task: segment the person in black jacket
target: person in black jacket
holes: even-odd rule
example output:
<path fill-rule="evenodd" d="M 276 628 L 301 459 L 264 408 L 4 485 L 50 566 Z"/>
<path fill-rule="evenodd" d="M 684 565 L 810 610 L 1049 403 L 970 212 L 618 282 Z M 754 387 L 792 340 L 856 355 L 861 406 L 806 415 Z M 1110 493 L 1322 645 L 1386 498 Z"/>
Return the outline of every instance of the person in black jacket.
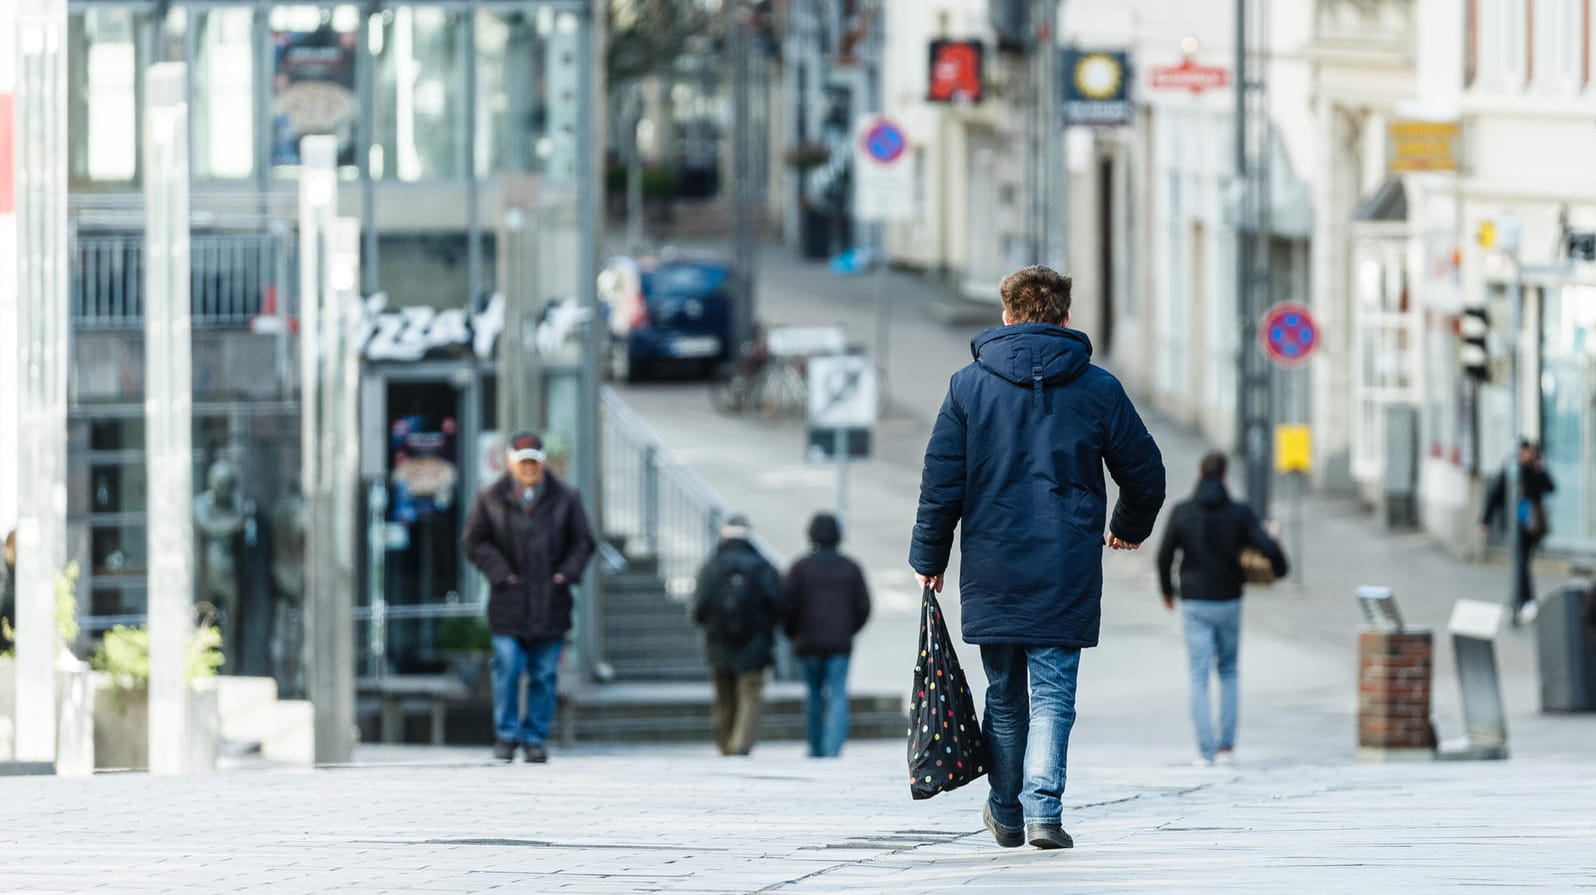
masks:
<path fill-rule="evenodd" d="M 940 592 L 957 527 L 962 555 L 959 587 L 964 641 L 979 645 L 988 682 L 983 727 L 991 749 L 990 788 L 984 823 L 1002 847 L 1069 848 L 1074 842 L 1060 823 L 1081 650 L 1097 645 L 1100 628 L 1103 548 L 1134 550 L 1150 535 L 1165 495 L 1165 472 L 1159 450 L 1118 379 L 1091 363 L 1092 345 L 1086 333 L 1069 328 L 1072 279 L 1046 267 L 1030 266 L 1007 275 L 999 285 L 1004 325 L 979 333 L 972 342 L 974 361 L 953 375 L 926 450 L 909 562 L 921 586 Z M 1121 488 L 1118 503 L 1109 519 L 1104 466 Z"/>
<path fill-rule="evenodd" d="M 1265 531 L 1251 506 L 1231 499 L 1224 484 L 1227 461 L 1223 453 L 1211 452 L 1201 460 L 1199 481 L 1192 498 L 1174 507 L 1156 559 L 1165 606 L 1173 612 L 1176 604 L 1172 568 L 1179 553 L 1179 589 L 1191 684 L 1190 705 L 1202 764 L 1229 763 L 1233 754 L 1239 714 L 1238 660 L 1241 625 L 1241 601 L 1245 580 L 1239 557 L 1244 547 L 1253 546 L 1267 556 L 1277 578 L 1288 574 L 1288 562 L 1278 543 Z M 1220 683 L 1220 729 L 1215 737 L 1209 695 L 1209 678 L 1216 669 Z"/>
<path fill-rule="evenodd" d="M 1544 460 L 1537 445 L 1531 441 L 1525 440 L 1520 443 L 1518 454 L 1518 505 L 1513 520 L 1516 575 L 1514 581 L 1512 624 L 1516 625 L 1534 620 L 1537 610 L 1531 566 L 1535 552 L 1548 533 L 1544 503 L 1546 495 L 1555 491 L 1555 483 L 1546 471 Z M 1487 529 L 1501 518 L 1506 510 L 1508 478 L 1512 470 L 1505 469 L 1494 480 L 1488 494 L 1480 528 Z"/>
<path fill-rule="evenodd" d="M 577 491 L 546 471 L 542 440 L 534 433 L 521 432 L 511 439 L 507 452 L 509 472 L 478 494 L 466 521 L 462 544 L 469 561 L 486 577 L 492 588 L 487 611 L 493 647 L 492 680 L 497 759 L 512 760 L 517 745 L 523 746 L 526 762 L 547 762 L 546 740 L 556 707 L 557 671 L 565 636 L 572 626 L 572 587 L 579 582 L 597 545 Z M 523 676 L 529 677 L 525 712 L 520 709 L 520 686 Z"/>
<path fill-rule="evenodd" d="M 693 617 L 705 630 L 706 656 L 712 672 L 715 693 L 713 711 L 716 742 L 722 755 L 748 756 L 757 738 L 765 671 L 773 664 L 774 630 L 781 617 L 779 574 L 751 543 L 751 526 L 745 516 L 733 515 L 721 529 L 721 542 L 699 574 Z"/>
<path fill-rule="evenodd" d="M 839 552 L 842 528 L 834 515 L 822 513 L 813 517 L 807 532 L 813 551 L 795 562 L 787 574 L 783 585 L 784 627 L 802 666 L 808 690 L 807 723 L 809 754 L 813 757 L 837 757 L 847 736 L 849 710 L 846 683 L 854 636 L 862 629 L 870 614 L 870 598 L 864 574 L 856 562 Z"/>

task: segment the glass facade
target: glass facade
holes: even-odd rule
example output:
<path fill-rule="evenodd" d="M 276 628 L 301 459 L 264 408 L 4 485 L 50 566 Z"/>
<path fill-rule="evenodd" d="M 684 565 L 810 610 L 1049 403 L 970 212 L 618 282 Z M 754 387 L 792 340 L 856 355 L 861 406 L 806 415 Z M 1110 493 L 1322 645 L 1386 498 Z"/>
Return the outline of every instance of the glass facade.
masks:
<path fill-rule="evenodd" d="M 1545 460 L 1558 489 L 1546 502 L 1550 542 L 1554 547 L 1587 550 L 1596 544 L 1596 417 L 1596 287 L 1585 285 L 1549 286 L 1540 290 L 1542 311 L 1541 430 Z"/>
<path fill-rule="evenodd" d="M 339 139 L 341 213 L 363 218 L 365 291 L 387 293 L 391 310 L 419 306 L 438 310 L 436 336 L 449 312 L 480 313 L 492 281 L 492 228 L 469 211 L 498 205 L 488 194 L 505 175 L 528 174 L 567 186 L 576 176 L 580 34 L 572 3 L 482 2 L 335 4 L 73 0 L 70 11 L 68 91 L 73 228 L 74 389 L 70 423 L 69 542 L 82 567 L 79 601 L 85 651 L 109 626 L 144 623 L 148 557 L 143 386 L 140 72 L 159 59 L 190 63 L 193 200 L 195 601 L 213 609 L 224 634 L 225 672 L 276 677 L 283 697 L 303 696 L 304 540 L 297 371 L 298 246 L 292 196 L 301 136 L 326 133 Z M 443 674 L 481 616 L 486 592 L 459 550 L 460 525 L 476 489 L 497 473 L 491 355 L 432 344 L 413 358 L 371 360 L 363 365 L 362 452 L 369 452 L 355 526 L 363 533 L 355 611 L 359 674 Z M 572 356 L 561 356 L 547 378 L 551 469 L 570 473 L 579 389 Z"/>

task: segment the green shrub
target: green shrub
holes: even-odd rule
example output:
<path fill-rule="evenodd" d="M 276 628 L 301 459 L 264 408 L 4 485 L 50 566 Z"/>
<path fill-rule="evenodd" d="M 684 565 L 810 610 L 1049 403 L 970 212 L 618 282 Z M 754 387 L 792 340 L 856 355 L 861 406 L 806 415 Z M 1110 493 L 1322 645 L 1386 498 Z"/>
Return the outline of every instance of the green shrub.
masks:
<path fill-rule="evenodd" d="M 55 625 L 59 649 L 70 649 L 77 639 L 80 629 L 76 618 L 77 602 L 75 591 L 80 571 L 78 563 L 73 561 L 61 572 L 57 573 L 55 580 Z M 15 630 L 7 619 L 0 618 L 0 633 L 6 641 L 15 643 Z M 14 657 L 14 648 L 0 653 L 0 657 Z"/>
<path fill-rule="evenodd" d="M 148 686 L 150 670 L 148 627 L 115 626 L 104 634 L 99 648 L 89 662 L 95 670 L 108 673 L 118 689 L 136 689 Z M 197 627 L 190 638 L 186 652 L 185 679 L 190 685 L 197 679 L 215 676 L 225 661 L 220 647 L 221 639 L 219 628 L 212 625 Z"/>

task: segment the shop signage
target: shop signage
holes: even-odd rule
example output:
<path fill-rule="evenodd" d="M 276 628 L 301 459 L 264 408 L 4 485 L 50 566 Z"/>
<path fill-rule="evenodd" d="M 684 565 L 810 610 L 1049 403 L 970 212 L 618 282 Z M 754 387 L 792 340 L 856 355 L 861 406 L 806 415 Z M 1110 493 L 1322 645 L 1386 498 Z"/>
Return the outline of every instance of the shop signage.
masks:
<path fill-rule="evenodd" d="M 1193 55 L 1187 55 L 1178 66 L 1156 66 L 1150 69 L 1149 84 L 1153 89 L 1185 89 L 1194 94 L 1199 94 L 1206 90 L 1226 87 L 1229 83 L 1229 71 L 1223 67 L 1198 65 Z"/>
<path fill-rule="evenodd" d="M 934 40 L 929 45 L 929 79 L 927 100 L 931 102 L 967 104 L 980 103 L 983 97 L 984 79 L 984 49 L 981 42 L 973 40 Z"/>
<path fill-rule="evenodd" d="M 438 350 L 469 347 L 479 359 L 490 359 L 504 323 L 504 299 L 496 293 L 486 307 L 474 314 L 462 308 L 439 310 L 428 307 L 412 307 L 386 311 L 387 296 L 378 292 L 366 300 L 364 325 L 363 354 L 369 361 L 417 361 Z"/>
<path fill-rule="evenodd" d="M 310 32 L 280 31 L 273 32 L 273 78 L 271 160 L 272 165 L 299 165 L 300 139 L 307 135 L 332 135 L 339 141 L 338 165 L 355 164 L 354 133 L 358 118 L 356 83 L 357 35 L 353 32 L 342 32 L 326 26 Z"/>
<path fill-rule="evenodd" d="M 1387 123 L 1387 150 L 1386 167 L 1388 173 L 1441 172 L 1456 172 L 1459 167 L 1459 126 L 1457 121 L 1431 121 L 1396 119 Z"/>
<path fill-rule="evenodd" d="M 1063 52 L 1064 115 L 1067 125 L 1092 126 L 1126 126 L 1133 120 L 1134 108 L 1130 97 L 1128 53 L 1122 50 L 1082 50 L 1070 49 Z"/>

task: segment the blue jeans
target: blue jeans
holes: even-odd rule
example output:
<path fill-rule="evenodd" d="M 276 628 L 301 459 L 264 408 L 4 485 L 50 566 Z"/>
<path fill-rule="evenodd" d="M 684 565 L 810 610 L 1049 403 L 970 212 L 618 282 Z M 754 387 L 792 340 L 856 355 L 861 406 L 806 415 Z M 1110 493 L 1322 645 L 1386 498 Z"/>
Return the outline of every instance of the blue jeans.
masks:
<path fill-rule="evenodd" d="M 493 652 L 491 668 L 495 731 L 498 741 L 536 746 L 545 743 L 555 713 L 558 664 L 563 646 L 563 640 L 528 642 L 515 637 L 495 634 L 492 638 Z M 521 706 L 520 684 L 524 676 L 529 678 L 524 713 Z"/>
<path fill-rule="evenodd" d="M 1206 759 L 1212 760 L 1219 751 L 1233 749 L 1238 725 L 1239 696 L 1237 671 L 1241 622 L 1241 599 L 1226 600 L 1181 600 L 1184 634 L 1188 650 L 1190 681 L 1190 705 L 1200 753 Z M 1209 693 L 1210 674 L 1217 669 L 1220 683 L 1220 728 L 1218 738 L 1214 734 Z"/>
<path fill-rule="evenodd" d="M 849 717 L 849 708 L 846 684 L 850 658 L 848 653 L 799 656 L 808 691 L 806 711 L 809 751 L 811 757 L 834 757 L 838 755 L 846 739 Z"/>
<path fill-rule="evenodd" d="M 1061 797 L 1065 788 L 1068 741 L 1075 718 L 1075 696 L 1080 657 L 1080 649 L 1008 645 L 981 645 L 981 656 L 988 680 L 983 731 L 991 754 L 989 803 L 994 820 L 1007 829 L 1018 829 L 1024 824 L 1060 824 L 1062 812 Z"/>

